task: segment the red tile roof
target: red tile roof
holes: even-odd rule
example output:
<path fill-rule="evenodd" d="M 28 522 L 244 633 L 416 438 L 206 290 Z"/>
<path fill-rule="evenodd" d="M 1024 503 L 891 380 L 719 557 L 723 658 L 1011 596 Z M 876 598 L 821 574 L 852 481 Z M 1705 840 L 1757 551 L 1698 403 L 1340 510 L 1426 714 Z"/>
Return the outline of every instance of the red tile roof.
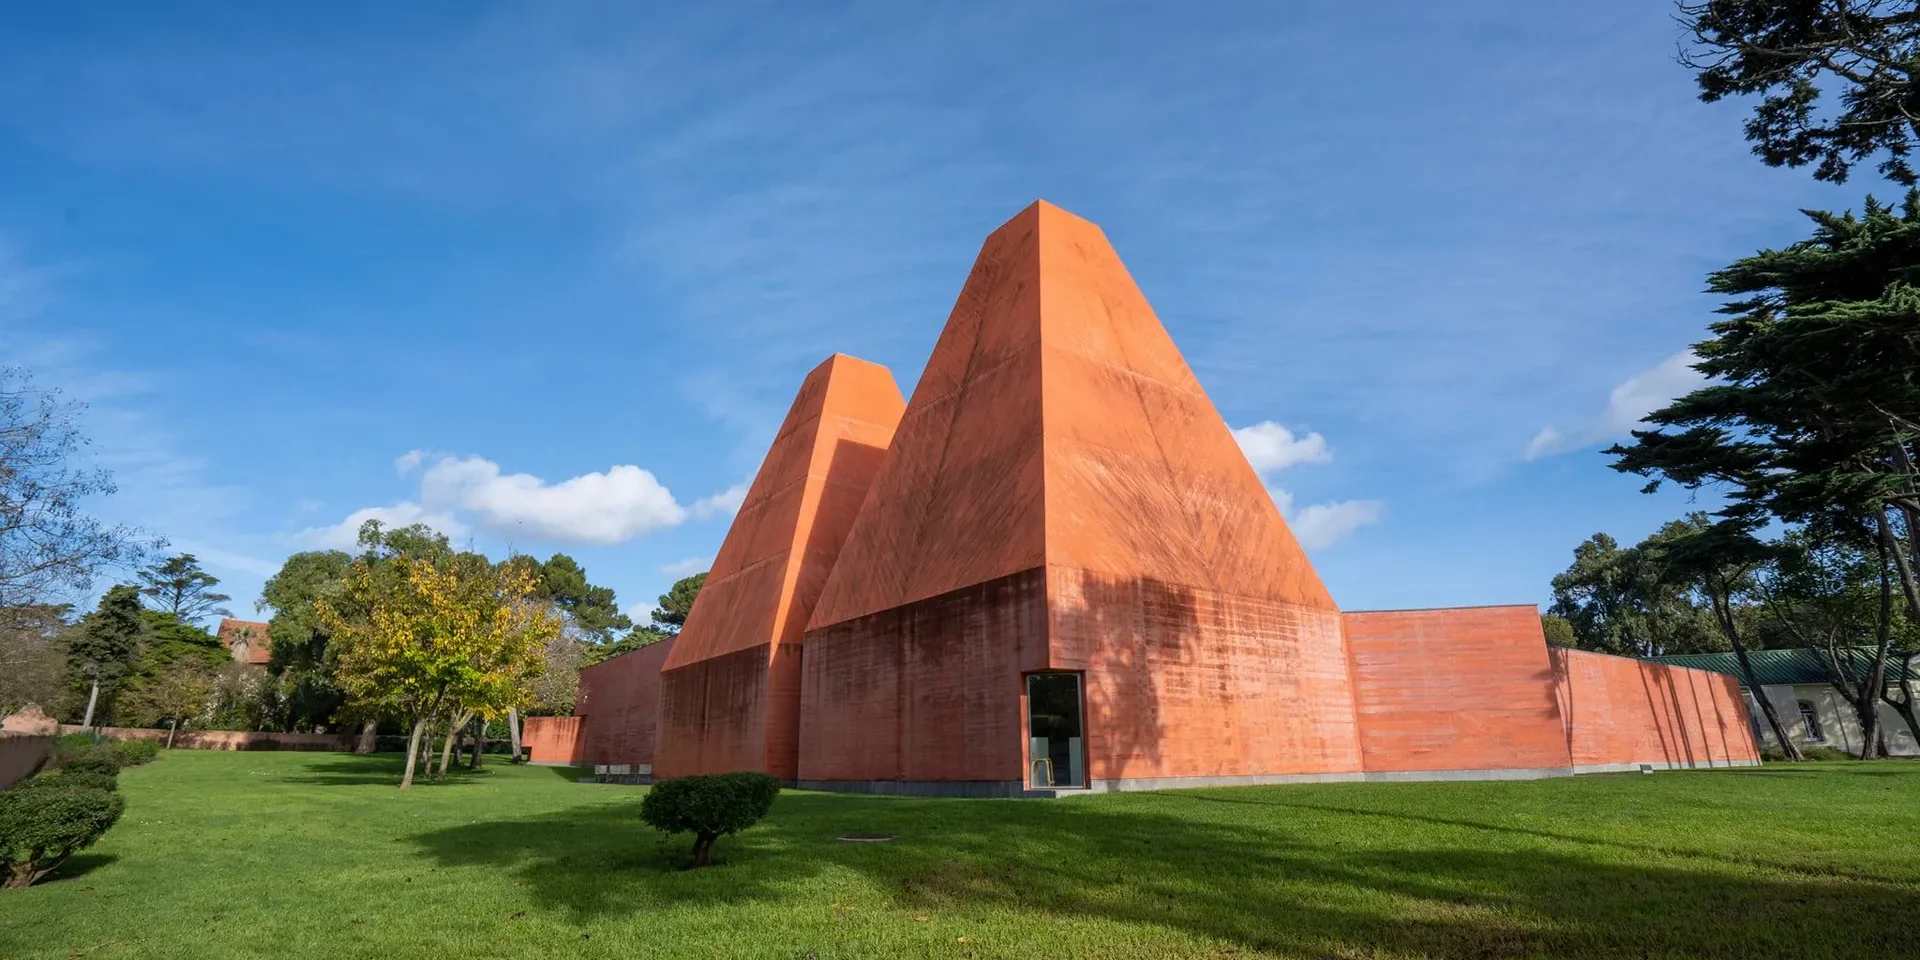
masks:
<path fill-rule="evenodd" d="M 270 661 L 271 642 L 267 623 L 223 618 L 218 629 L 218 637 L 231 650 L 238 644 L 245 644 L 245 657 L 237 656 L 235 659 L 262 666 Z"/>

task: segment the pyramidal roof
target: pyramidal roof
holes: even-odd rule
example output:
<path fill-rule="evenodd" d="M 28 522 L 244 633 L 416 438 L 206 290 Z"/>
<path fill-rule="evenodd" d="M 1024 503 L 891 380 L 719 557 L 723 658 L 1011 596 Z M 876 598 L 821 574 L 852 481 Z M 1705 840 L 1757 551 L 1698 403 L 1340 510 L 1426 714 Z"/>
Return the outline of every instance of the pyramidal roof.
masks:
<path fill-rule="evenodd" d="M 1045 202 L 1035 202 L 986 240 L 894 434 L 892 446 L 813 611 L 810 629 L 829 625 L 1044 565 L 1071 567 L 1113 577 L 1150 579 L 1337 610 L 1251 465 L 1099 227 Z"/>
<path fill-rule="evenodd" d="M 747 493 L 663 670 L 765 644 L 799 643 L 814 604 L 886 451 L 904 406 L 902 395 L 886 367 L 837 353 L 809 372 Z"/>

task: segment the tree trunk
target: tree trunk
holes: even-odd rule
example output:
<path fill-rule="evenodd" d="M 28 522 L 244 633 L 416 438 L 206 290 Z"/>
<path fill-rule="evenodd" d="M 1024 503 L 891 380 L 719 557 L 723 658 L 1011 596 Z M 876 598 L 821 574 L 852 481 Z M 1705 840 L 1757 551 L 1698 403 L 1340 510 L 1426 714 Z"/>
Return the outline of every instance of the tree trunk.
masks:
<path fill-rule="evenodd" d="M 1740 637 L 1730 609 L 1730 599 L 1717 595 L 1710 598 L 1717 618 L 1735 653 L 1750 694 L 1759 706 L 1785 757 L 1792 762 L 1804 759 L 1797 747 L 1788 737 L 1771 702 L 1758 682 L 1750 662 L 1746 646 Z"/>
<path fill-rule="evenodd" d="M 82 726 L 87 729 L 92 729 L 99 690 L 99 681 L 96 677 L 92 682 L 88 703 L 85 713 Z"/>
<path fill-rule="evenodd" d="M 446 735 L 442 747 L 438 770 L 435 775 L 435 779 L 439 781 L 445 781 L 449 769 L 455 740 L 460 730 L 471 716 L 470 712 L 462 712 L 457 719 L 449 723 Z"/>
<path fill-rule="evenodd" d="M 368 720 L 363 725 L 353 752 L 364 755 L 374 753 L 376 746 L 377 720 Z"/>
<path fill-rule="evenodd" d="M 175 733 L 178 723 L 177 719 L 170 722 L 169 732 L 166 744 L 167 749 L 172 749 L 174 742 Z"/>
<path fill-rule="evenodd" d="M 476 729 L 469 768 L 477 771 L 482 765 L 482 758 L 485 740 L 486 722 L 485 718 L 481 718 L 475 721 Z"/>
<path fill-rule="evenodd" d="M 1901 697 L 1896 698 L 1884 689 L 1880 692 L 1882 701 L 1893 707 L 1905 722 L 1917 746 L 1920 746 L 1920 717 L 1916 716 L 1916 704 L 1914 687 L 1911 680 L 1914 660 L 1917 654 L 1912 652 L 1902 655 L 1902 666 L 1900 683 Z"/>
<path fill-rule="evenodd" d="M 707 832 L 698 832 L 696 836 L 693 848 L 693 866 L 698 867 L 710 866 L 711 861 L 711 853 L 719 834 Z"/>
<path fill-rule="evenodd" d="M 417 759 L 420 753 L 420 746 L 427 722 L 424 717 L 416 720 L 411 732 L 406 764 L 400 789 L 405 790 L 410 789 L 413 781 Z"/>
<path fill-rule="evenodd" d="M 509 708 L 507 716 L 508 722 L 510 745 L 512 753 L 512 762 L 520 762 L 522 757 L 521 732 L 517 708 Z"/>

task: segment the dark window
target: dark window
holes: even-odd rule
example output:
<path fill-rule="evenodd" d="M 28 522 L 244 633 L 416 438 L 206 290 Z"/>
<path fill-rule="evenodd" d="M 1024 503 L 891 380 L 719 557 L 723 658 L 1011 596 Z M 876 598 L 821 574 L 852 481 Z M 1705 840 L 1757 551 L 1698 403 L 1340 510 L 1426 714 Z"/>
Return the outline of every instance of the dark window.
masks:
<path fill-rule="evenodd" d="M 1804 740 L 1811 742 L 1825 742 L 1824 733 L 1819 722 L 1817 711 L 1814 704 L 1809 701 L 1798 701 L 1798 709 L 1804 729 Z"/>

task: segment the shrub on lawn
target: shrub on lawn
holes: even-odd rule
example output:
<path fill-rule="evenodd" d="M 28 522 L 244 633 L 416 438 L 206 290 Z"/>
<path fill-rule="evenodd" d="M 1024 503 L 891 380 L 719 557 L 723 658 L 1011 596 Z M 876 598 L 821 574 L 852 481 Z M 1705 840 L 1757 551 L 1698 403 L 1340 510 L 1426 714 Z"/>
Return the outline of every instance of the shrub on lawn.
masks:
<path fill-rule="evenodd" d="M 695 834 L 693 850 L 694 867 L 709 866 L 713 846 L 719 837 L 745 829 L 765 817 L 781 788 L 779 779 L 768 774 L 740 772 L 726 774 L 672 778 L 653 784 L 642 803 L 641 816 L 646 823 L 668 834 L 687 832 Z"/>
<path fill-rule="evenodd" d="M 67 789 L 76 788 L 97 789 L 112 792 L 117 789 L 117 777 L 112 774 L 89 770 L 56 769 L 39 774 L 16 784 L 13 790 L 44 789 Z"/>
<path fill-rule="evenodd" d="M 111 742 L 104 736 L 88 731 L 82 731 L 60 735 L 55 738 L 49 751 L 56 755 L 80 750 Z"/>
<path fill-rule="evenodd" d="M 52 757 L 50 764 L 54 769 L 70 772 L 90 772 L 116 776 L 121 764 L 110 745 L 98 744 Z"/>
<path fill-rule="evenodd" d="M 153 741 L 134 739 L 113 742 L 110 749 L 113 757 L 123 768 L 145 764 L 158 758 L 160 750 L 159 745 Z"/>
<path fill-rule="evenodd" d="M 33 777 L 20 786 L 0 793 L 0 874 L 0 887 L 26 887 L 48 875 L 75 852 L 92 844 L 117 821 L 124 809 L 124 800 L 115 792 L 81 785 L 75 781 L 59 782 L 73 774 Z"/>

